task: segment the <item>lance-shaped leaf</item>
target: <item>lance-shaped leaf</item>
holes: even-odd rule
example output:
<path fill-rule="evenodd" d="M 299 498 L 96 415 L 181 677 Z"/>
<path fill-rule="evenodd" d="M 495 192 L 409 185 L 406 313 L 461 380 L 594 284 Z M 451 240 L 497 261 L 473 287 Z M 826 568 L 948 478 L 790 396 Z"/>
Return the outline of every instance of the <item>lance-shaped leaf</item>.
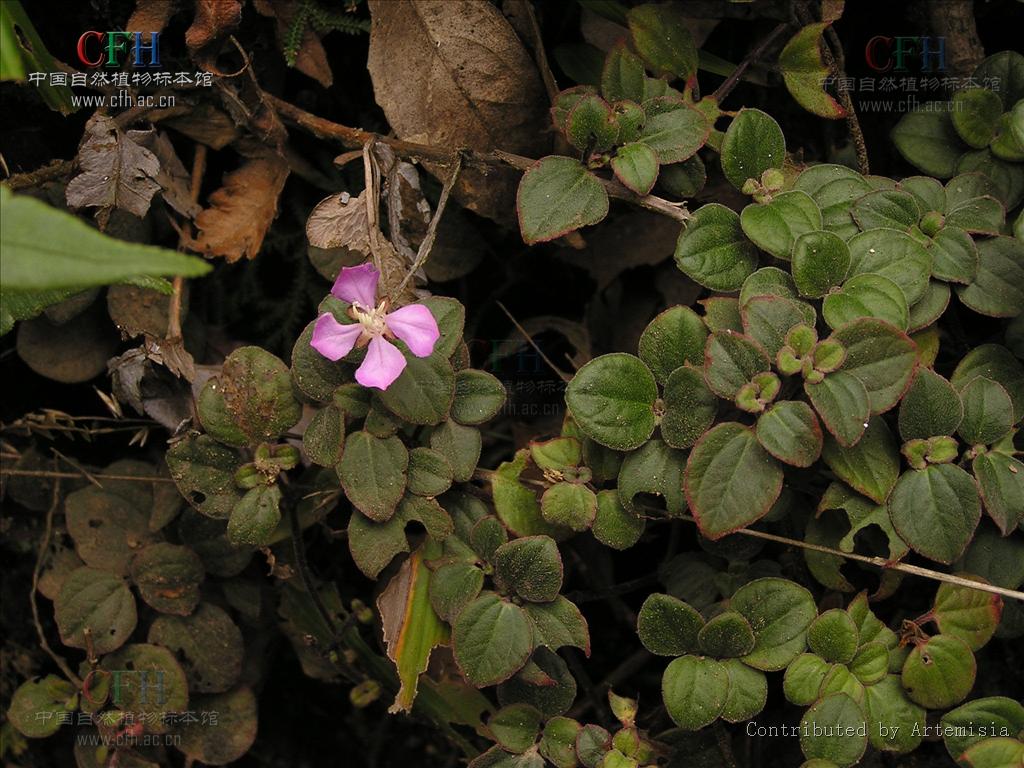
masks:
<path fill-rule="evenodd" d="M 823 449 L 822 458 L 831 470 L 845 483 L 879 504 L 883 504 L 899 477 L 900 457 L 897 444 L 885 421 L 878 416 L 871 418 L 866 431 L 854 447 L 844 448 L 833 438 L 827 436 Z"/>
<path fill-rule="evenodd" d="M 907 335 L 883 321 L 870 318 L 864 318 L 849 323 L 836 330 L 831 337 L 843 345 L 847 354 L 841 370 L 859 379 L 867 390 L 873 414 L 882 413 L 895 406 L 910 384 L 917 364 L 917 349 L 915 344 Z"/>
<path fill-rule="evenodd" d="M 528 615 L 523 608 L 501 598 L 493 592 L 485 592 L 470 603 L 456 618 L 452 635 L 454 654 L 459 667 L 472 684 L 478 687 L 493 685 L 507 680 L 525 665 L 534 647 L 534 629 Z"/>
<path fill-rule="evenodd" d="M 771 201 L 761 204 L 756 203 L 748 205 L 741 211 L 740 222 L 743 231 L 757 247 L 780 259 L 790 260 L 795 240 L 802 234 L 822 229 L 822 215 L 816 203 L 805 191 L 793 190 L 775 196 Z"/>
<path fill-rule="evenodd" d="M 769 577 L 754 580 L 739 588 L 729 601 L 730 607 L 743 615 L 755 630 L 755 648 L 741 660 L 748 665 L 764 671 L 776 671 L 784 668 L 805 650 L 807 629 L 817 614 L 817 608 L 809 591 L 794 582 L 779 578 Z"/>
<path fill-rule="evenodd" d="M 549 156 L 540 160 L 523 174 L 517 196 L 517 208 L 522 237 L 528 245 L 551 240 L 600 221 L 607 215 L 609 203 L 607 193 L 599 180 L 576 159 L 560 156 Z"/>
<path fill-rule="evenodd" d="M 676 724 L 685 730 L 698 730 L 714 722 L 723 711 L 728 694 L 729 676 L 725 667 L 719 662 L 709 658 L 688 655 L 675 659 L 665 670 L 662 681 L 662 697 L 669 715 Z"/>
<path fill-rule="evenodd" d="M 722 169 L 727 179 L 738 189 L 750 178 L 759 179 L 764 171 L 770 168 L 781 168 L 785 159 L 785 140 L 781 129 L 774 119 L 759 109 L 744 108 L 731 122 L 724 136 L 721 152 Z"/>
<path fill-rule="evenodd" d="M 830 327 L 834 329 L 860 318 L 875 318 L 886 322 L 901 330 L 907 330 L 909 322 L 909 310 L 905 294 L 900 287 L 884 276 L 872 273 L 865 273 L 846 280 L 838 291 L 825 296 L 822 308 L 822 315 Z"/>
<path fill-rule="evenodd" d="M 675 249 L 675 260 L 679 269 L 696 282 L 714 290 L 727 292 L 739 290 L 745 279 L 757 268 L 757 250 L 744 234 L 740 225 L 740 217 L 732 210 L 718 203 L 710 203 L 699 208 L 693 215 L 680 235 Z"/>
<path fill-rule="evenodd" d="M 868 391 L 858 378 L 843 371 L 827 374 L 819 383 L 805 382 L 804 388 L 812 404 L 828 430 L 840 445 L 846 448 L 853 446 L 860 440 L 868 424 L 871 411 Z"/>
<path fill-rule="evenodd" d="M 429 584 L 432 576 L 424 561 L 429 544 L 416 550 L 402 565 L 377 599 L 377 606 L 381 617 L 383 634 L 388 656 L 397 668 L 400 688 L 388 712 L 394 713 L 411 710 L 416 695 L 420 674 L 426 670 L 433 648 L 448 642 L 448 628 L 434 612 L 430 604 Z"/>
<path fill-rule="evenodd" d="M 976 658 L 964 640 L 951 635 L 939 634 L 914 647 L 904 663 L 901 676 L 903 686 L 909 698 L 916 703 L 928 709 L 942 709 L 950 707 L 965 699 L 974 685 L 977 669 Z"/>
<path fill-rule="evenodd" d="M 718 539 L 763 517 L 775 502 L 782 488 L 783 474 L 781 467 L 758 443 L 752 430 L 738 423 L 728 422 L 717 426 L 704 435 L 694 448 L 687 461 L 685 476 L 686 497 L 702 534 L 711 539 Z"/>
<path fill-rule="evenodd" d="M 817 460 L 821 453 L 823 442 L 822 431 L 812 408 L 802 401 L 782 401 L 772 406 L 759 417 L 756 426 L 756 434 L 759 444 L 773 456 L 783 462 L 798 467 L 809 467 Z"/>
<path fill-rule="evenodd" d="M 752 380 L 756 374 L 770 370 L 771 366 L 769 357 L 761 346 L 748 337 L 727 330 L 714 332 L 706 342 L 704 363 L 706 383 L 713 392 L 724 399 L 733 400 L 740 388 Z"/>
<path fill-rule="evenodd" d="M 821 117 L 836 119 L 843 117 L 846 113 L 842 106 L 823 89 L 823 82 L 830 72 L 822 57 L 823 33 L 830 23 L 823 22 L 806 25 L 789 40 L 779 56 L 779 65 L 787 88 L 796 101 L 806 110 Z"/>
<path fill-rule="evenodd" d="M 930 465 L 921 470 L 909 470 L 901 476 L 887 502 L 893 524 L 903 540 L 918 553 L 942 563 L 951 563 L 962 555 L 981 517 L 981 505 L 975 480 L 966 472 L 953 464 Z"/>
<path fill-rule="evenodd" d="M 408 451 L 400 439 L 394 436 L 382 439 L 364 431 L 357 431 L 348 436 L 342 458 L 337 469 L 345 494 L 357 509 L 374 521 L 381 522 L 390 519 L 405 492 L 409 459 Z"/>
<path fill-rule="evenodd" d="M 567 388 L 566 403 L 571 414 L 585 434 L 602 445 L 618 450 L 630 450 L 638 447 L 650 437 L 655 426 L 654 403 L 657 397 L 657 387 L 653 374 L 640 359 L 626 353 L 614 353 L 595 358 L 579 369 Z"/>

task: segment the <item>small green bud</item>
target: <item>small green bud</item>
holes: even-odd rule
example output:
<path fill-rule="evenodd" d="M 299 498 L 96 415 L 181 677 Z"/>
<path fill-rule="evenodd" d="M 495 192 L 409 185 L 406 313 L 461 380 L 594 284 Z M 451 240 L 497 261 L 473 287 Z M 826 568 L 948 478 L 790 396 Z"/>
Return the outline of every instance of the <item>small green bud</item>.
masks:
<path fill-rule="evenodd" d="M 756 179 L 747 179 L 743 184 L 741 188 L 741 193 L 748 195 L 753 195 L 759 191 L 760 185 Z"/>
<path fill-rule="evenodd" d="M 234 482 L 239 488 L 248 490 L 263 485 L 267 484 L 267 478 L 257 467 L 254 463 L 248 463 L 239 468 L 234 475 Z"/>
<path fill-rule="evenodd" d="M 280 469 L 285 470 L 291 469 L 297 466 L 301 459 L 301 455 L 299 451 L 295 446 L 288 444 L 282 444 L 274 447 L 272 451 L 272 460 Z"/>
<path fill-rule="evenodd" d="M 374 619 L 374 614 L 371 608 L 367 607 L 360 599 L 352 599 L 350 606 L 351 610 L 355 615 L 359 622 L 367 625 L 373 623 Z"/>
<path fill-rule="evenodd" d="M 846 355 L 846 351 L 843 345 L 838 341 L 826 339 L 815 346 L 812 357 L 813 363 L 815 369 L 824 373 L 829 373 L 838 370 L 845 360 Z"/>
<path fill-rule="evenodd" d="M 785 183 L 785 178 L 783 173 L 780 169 L 770 168 L 763 172 L 761 178 L 761 182 L 765 189 L 772 192 L 776 192 L 781 191 Z"/>
<path fill-rule="evenodd" d="M 777 376 L 771 372 L 764 372 L 755 375 L 751 382 L 757 386 L 759 393 L 759 399 L 762 403 L 767 404 L 773 402 L 781 387 L 781 382 Z"/>
<path fill-rule="evenodd" d="M 618 749 L 624 756 L 633 756 L 640 746 L 640 740 L 639 735 L 635 727 L 629 726 L 621 729 L 613 736 L 612 742 L 613 748 Z"/>
<path fill-rule="evenodd" d="M 351 689 L 349 696 L 351 703 L 357 708 L 361 709 L 367 707 L 378 699 L 381 695 L 382 689 L 379 683 L 371 678 L 360 683 Z"/>
<path fill-rule="evenodd" d="M 817 333 L 814 328 L 804 324 L 797 324 L 790 329 L 787 334 L 785 340 L 786 344 L 793 349 L 796 356 L 803 357 L 811 352 L 818 339 Z"/>
<path fill-rule="evenodd" d="M 628 726 L 632 725 L 635 721 L 638 707 L 635 699 L 620 696 L 609 690 L 608 694 L 609 704 L 613 714 L 623 725 Z"/>
<path fill-rule="evenodd" d="M 819 370 L 812 370 L 805 372 L 804 379 L 806 383 L 813 384 L 821 383 L 825 379 L 825 374 Z"/>
<path fill-rule="evenodd" d="M 784 375 L 789 376 L 800 372 L 802 365 L 800 357 L 796 355 L 794 350 L 787 345 L 782 347 L 779 351 L 776 358 L 776 368 Z"/>
<path fill-rule="evenodd" d="M 751 382 L 742 386 L 737 393 L 735 400 L 737 407 L 744 411 L 751 413 L 761 413 L 764 409 L 764 405 L 758 397 L 759 391 L 757 385 Z"/>
<path fill-rule="evenodd" d="M 927 461 L 926 457 L 929 448 L 927 440 L 919 439 L 913 439 L 903 444 L 901 451 L 906 458 L 910 466 L 915 469 L 924 469 L 927 465 Z"/>
<path fill-rule="evenodd" d="M 935 464 L 949 463 L 953 461 L 957 458 L 959 451 L 959 447 L 957 442 L 954 438 L 947 436 L 939 436 L 928 439 L 928 448 L 926 456 L 928 463 Z"/>
<path fill-rule="evenodd" d="M 943 228 L 945 221 L 943 214 L 937 211 L 928 211 L 922 218 L 920 222 L 920 228 L 923 234 L 929 237 L 933 237 L 937 234 L 939 230 Z"/>

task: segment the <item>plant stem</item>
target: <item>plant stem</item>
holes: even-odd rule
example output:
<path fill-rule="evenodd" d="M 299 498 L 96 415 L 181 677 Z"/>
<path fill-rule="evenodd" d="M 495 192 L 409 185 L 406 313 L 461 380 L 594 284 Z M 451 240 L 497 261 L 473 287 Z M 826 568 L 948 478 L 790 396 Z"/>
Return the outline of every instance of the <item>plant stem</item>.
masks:
<path fill-rule="evenodd" d="M 714 92 L 711 97 L 716 102 L 720 104 L 731 92 L 736 86 L 746 70 L 750 65 L 760 59 L 765 53 L 789 27 L 789 23 L 783 22 L 775 27 L 769 35 L 740 62 L 729 76 Z"/>

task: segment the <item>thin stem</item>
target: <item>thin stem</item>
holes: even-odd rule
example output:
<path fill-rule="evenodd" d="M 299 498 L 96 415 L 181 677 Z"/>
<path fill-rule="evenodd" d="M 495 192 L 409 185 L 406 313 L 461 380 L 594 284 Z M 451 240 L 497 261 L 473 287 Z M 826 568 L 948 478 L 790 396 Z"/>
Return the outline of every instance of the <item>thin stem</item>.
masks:
<path fill-rule="evenodd" d="M 39 470 L 25 470 L 0 467 L 0 475 L 10 476 L 31 477 L 55 479 L 81 479 L 83 474 L 79 473 Z M 96 480 L 126 481 L 164 483 L 174 483 L 173 478 L 158 476 L 140 476 L 113 474 L 93 473 L 90 477 Z"/>
<path fill-rule="evenodd" d="M 761 58 L 765 53 L 789 27 L 789 23 L 783 22 L 775 27 L 769 35 L 742 60 L 724 82 L 714 92 L 711 97 L 719 105 L 733 90 L 749 66 Z"/>

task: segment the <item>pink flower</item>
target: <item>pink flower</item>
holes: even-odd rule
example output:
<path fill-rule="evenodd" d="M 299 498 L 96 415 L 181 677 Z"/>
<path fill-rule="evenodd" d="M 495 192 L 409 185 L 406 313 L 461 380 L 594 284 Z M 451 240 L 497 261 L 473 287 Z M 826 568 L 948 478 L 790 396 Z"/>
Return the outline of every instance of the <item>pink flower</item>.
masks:
<path fill-rule="evenodd" d="M 351 304 L 347 315 L 356 322 L 348 324 L 339 323 L 330 312 L 321 314 L 315 323 L 311 346 L 329 360 L 336 361 L 345 356 L 354 348 L 368 347 L 365 359 L 356 371 L 355 378 L 363 386 L 386 390 L 398 377 L 407 365 L 404 355 L 389 339 L 399 338 L 416 357 L 426 357 L 431 354 L 440 335 L 436 320 L 426 306 L 412 303 L 389 313 L 386 298 L 377 303 L 376 294 L 380 273 L 372 264 L 366 263 L 360 266 L 342 269 L 331 290 L 334 296 Z"/>

